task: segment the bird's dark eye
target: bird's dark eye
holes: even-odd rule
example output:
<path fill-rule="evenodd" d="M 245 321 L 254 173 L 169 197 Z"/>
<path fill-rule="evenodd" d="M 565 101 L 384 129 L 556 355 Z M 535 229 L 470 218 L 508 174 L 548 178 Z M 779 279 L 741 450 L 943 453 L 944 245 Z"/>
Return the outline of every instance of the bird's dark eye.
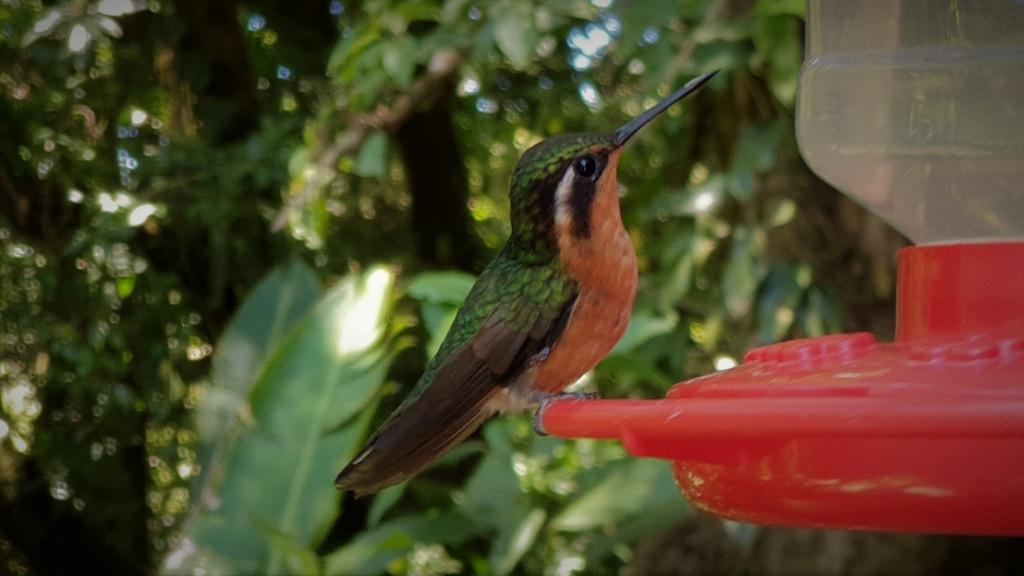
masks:
<path fill-rule="evenodd" d="M 597 173 L 598 165 L 596 158 L 590 155 L 586 155 L 576 159 L 573 165 L 574 172 L 579 176 L 583 178 L 591 178 Z"/>

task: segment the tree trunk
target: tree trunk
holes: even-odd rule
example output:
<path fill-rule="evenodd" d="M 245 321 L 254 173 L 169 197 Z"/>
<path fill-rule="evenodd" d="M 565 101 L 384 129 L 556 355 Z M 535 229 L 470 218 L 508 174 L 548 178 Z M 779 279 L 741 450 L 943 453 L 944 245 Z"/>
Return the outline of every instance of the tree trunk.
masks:
<path fill-rule="evenodd" d="M 237 19 L 238 7 L 235 0 L 212 2 L 204 0 L 175 0 L 174 5 L 176 15 L 184 20 L 184 33 L 180 39 L 174 55 L 175 69 L 184 88 L 195 97 L 195 112 L 205 138 L 212 143 L 228 142 L 242 139 L 258 128 L 258 106 L 251 67 L 246 50 L 245 41 Z"/>
<path fill-rule="evenodd" d="M 450 106 L 443 96 L 429 109 L 415 112 L 405 121 L 395 136 L 402 154 L 413 199 L 413 227 L 417 240 L 417 254 L 422 261 L 439 267 L 453 266 L 466 270 L 476 270 L 481 251 L 475 235 L 470 233 L 468 202 L 469 195 L 466 171 L 452 124 Z"/>

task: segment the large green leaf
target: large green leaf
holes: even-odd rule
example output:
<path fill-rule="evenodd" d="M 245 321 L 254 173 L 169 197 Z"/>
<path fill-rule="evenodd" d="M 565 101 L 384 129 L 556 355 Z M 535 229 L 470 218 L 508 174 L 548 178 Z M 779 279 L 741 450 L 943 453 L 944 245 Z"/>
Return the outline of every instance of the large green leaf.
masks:
<path fill-rule="evenodd" d="M 240 308 L 217 344 L 212 359 L 212 379 L 202 386 L 202 399 L 195 409 L 197 426 L 201 441 L 197 456 L 202 472 L 194 480 L 193 499 L 200 498 L 219 462 L 215 462 L 232 444 L 238 432 L 236 427 L 240 413 L 247 412 L 246 398 L 261 372 L 270 352 L 278 346 L 289 332 L 314 306 L 318 298 L 317 281 L 311 269 L 297 258 L 272 270 L 255 288 Z"/>
<path fill-rule="evenodd" d="M 212 359 L 213 374 L 216 383 L 246 395 L 255 380 L 268 354 L 308 312 L 315 304 L 318 297 L 317 282 L 314 273 L 302 260 L 295 258 L 271 271 L 253 290 L 230 323 L 217 346 Z"/>
<path fill-rule="evenodd" d="M 269 358 L 248 399 L 251 423 L 219 464 L 222 470 L 207 497 L 209 506 L 185 530 L 195 554 L 225 563 L 232 573 L 280 573 L 292 570 L 306 571 L 310 555 L 336 515 L 338 499 L 332 480 L 363 435 L 365 420 L 351 418 L 368 403 L 384 378 L 390 357 L 380 344 L 384 316 L 392 284 L 392 275 L 381 267 L 368 272 L 362 279 L 347 278 L 330 290 Z M 167 571 L 175 572 L 179 569 L 168 561 Z"/>

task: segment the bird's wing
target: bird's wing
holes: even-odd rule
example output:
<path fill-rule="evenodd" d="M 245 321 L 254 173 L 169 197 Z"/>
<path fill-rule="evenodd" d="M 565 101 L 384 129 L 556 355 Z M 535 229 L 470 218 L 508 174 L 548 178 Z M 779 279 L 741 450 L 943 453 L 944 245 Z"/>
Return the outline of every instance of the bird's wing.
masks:
<path fill-rule="evenodd" d="M 566 293 L 560 306 L 541 308 L 533 296 L 523 292 L 517 297 L 495 304 L 470 338 L 447 355 L 430 377 L 431 370 L 423 377 L 430 382 L 417 396 L 403 404 L 374 435 L 336 479 L 336 485 L 342 490 L 352 490 L 359 496 L 374 493 L 411 477 L 435 462 L 479 427 L 495 410 L 493 400 L 502 393 L 502 389 L 528 368 L 531 358 L 553 342 L 564 328 L 575 302 L 575 290 Z"/>

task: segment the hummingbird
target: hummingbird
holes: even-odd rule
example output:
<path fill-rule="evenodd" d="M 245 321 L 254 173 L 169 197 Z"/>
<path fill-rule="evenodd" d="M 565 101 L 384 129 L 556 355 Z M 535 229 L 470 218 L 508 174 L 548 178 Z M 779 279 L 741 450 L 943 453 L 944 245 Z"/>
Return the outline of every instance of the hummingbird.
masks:
<path fill-rule="evenodd" d="M 461 306 L 441 346 L 406 399 L 337 476 L 335 486 L 361 497 L 400 483 L 429 467 L 498 412 L 537 409 L 535 429 L 545 405 L 597 364 L 608 354 L 627 328 L 638 281 L 637 259 L 633 243 L 621 220 L 618 197 L 617 166 L 624 144 L 648 122 L 708 81 L 717 71 L 701 75 L 617 130 L 605 133 L 571 133 L 549 137 L 525 152 L 513 170 L 510 192 L 511 236 L 494 260 L 483 270 Z"/>

